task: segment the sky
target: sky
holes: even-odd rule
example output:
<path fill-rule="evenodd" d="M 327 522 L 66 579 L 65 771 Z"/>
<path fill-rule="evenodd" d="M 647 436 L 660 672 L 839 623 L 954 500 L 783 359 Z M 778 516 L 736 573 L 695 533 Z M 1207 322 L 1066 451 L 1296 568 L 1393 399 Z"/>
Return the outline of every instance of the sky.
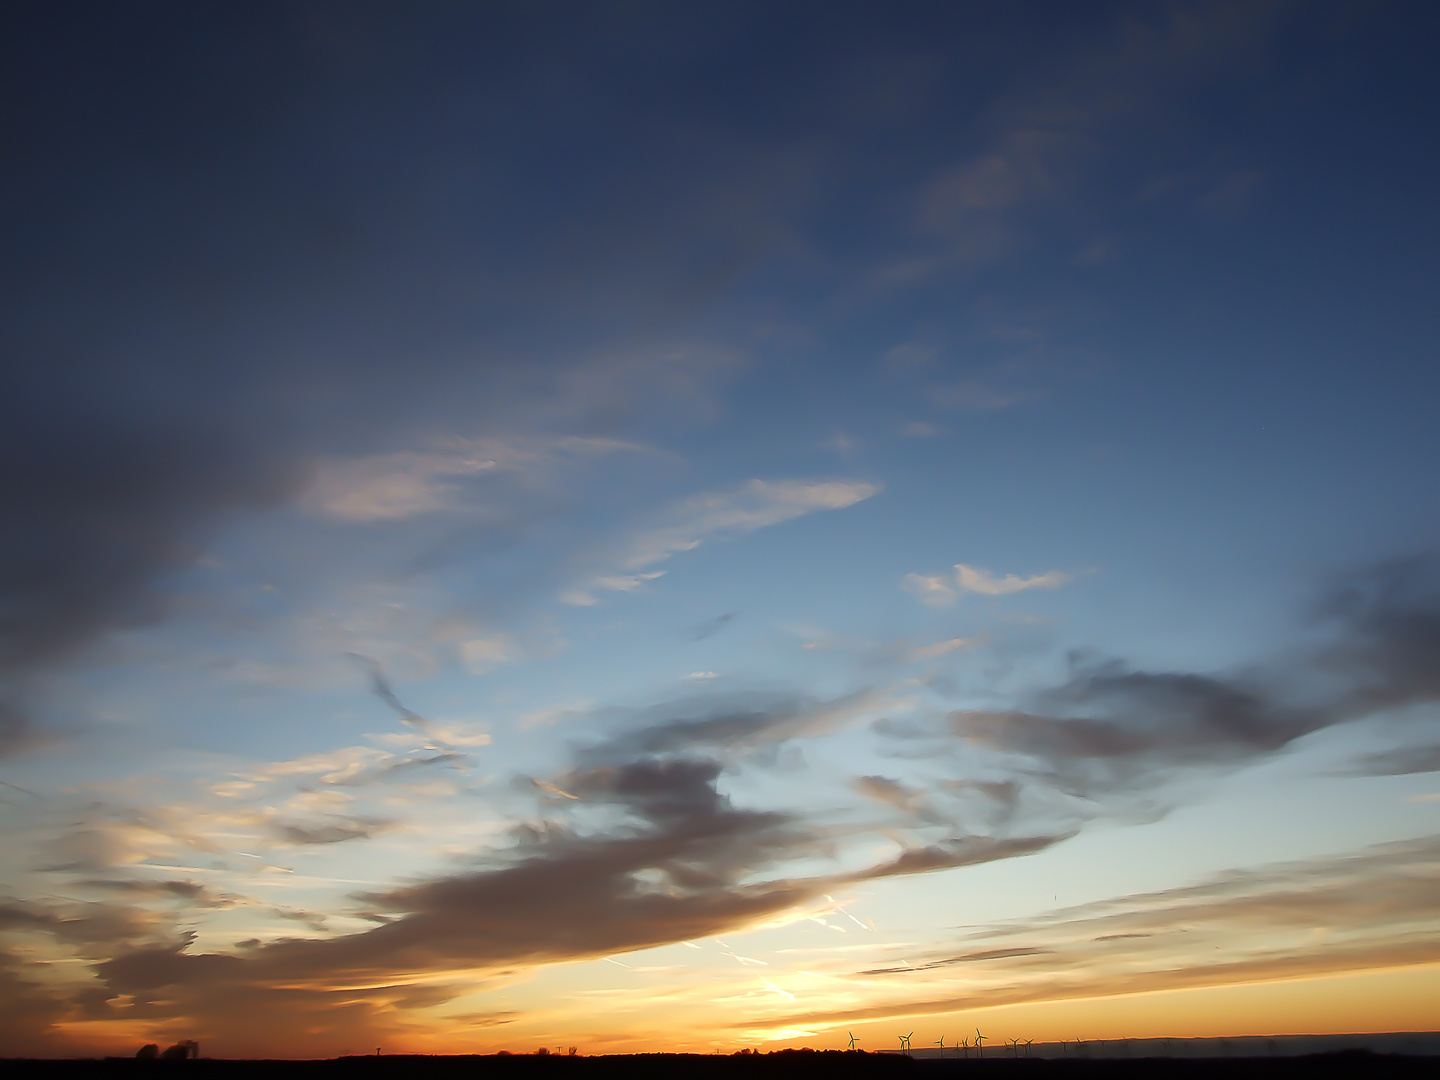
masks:
<path fill-rule="evenodd" d="M 1058 1040 L 1440 1029 L 1440 287 L 1439 7 L 1415 3 L 297 3 L 9 3 L 0 30 L 0 269 L 0 1055 L 102 1055 L 191 1038 L 211 1057 L 581 1048 L 582 1052 L 897 1047 L 896 1037 Z"/>

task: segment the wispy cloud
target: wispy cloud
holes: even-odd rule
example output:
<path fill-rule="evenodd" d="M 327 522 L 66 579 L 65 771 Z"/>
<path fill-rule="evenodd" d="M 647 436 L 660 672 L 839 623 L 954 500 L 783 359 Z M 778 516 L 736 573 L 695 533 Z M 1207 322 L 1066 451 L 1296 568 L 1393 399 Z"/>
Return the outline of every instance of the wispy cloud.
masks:
<path fill-rule="evenodd" d="M 967 652 L 980 647 L 986 642 L 984 637 L 967 637 L 965 638 L 952 638 L 916 648 L 913 653 L 914 659 L 922 661 L 933 659 L 956 652 Z"/>
<path fill-rule="evenodd" d="M 465 480 L 511 474 L 532 483 L 546 478 L 562 464 L 583 461 L 621 451 L 645 451 L 645 446 L 615 439 L 571 436 L 501 438 L 446 438 L 433 450 L 421 452 L 409 451 L 327 461 L 321 465 L 299 501 L 310 511 L 342 522 L 363 523 L 399 520 L 423 514 L 460 510 L 466 505 Z"/>
<path fill-rule="evenodd" d="M 925 575 L 910 573 L 902 579 L 901 588 L 915 596 L 923 603 L 929 606 L 940 607 L 949 606 L 955 602 L 957 593 L 950 580 L 939 575 Z"/>
<path fill-rule="evenodd" d="M 696 549 L 706 540 L 743 535 L 819 511 L 844 509 L 876 495 L 882 488 L 876 483 L 851 479 L 819 481 L 780 480 L 770 481 L 755 479 L 734 489 L 698 494 L 678 503 L 662 516 L 664 523 L 636 535 L 617 557 L 622 572 L 597 575 L 578 588 L 566 591 L 560 599 L 575 606 L 588 606 L 597 602 L 596 591 L 630 591 L 662 575 L 664 571 L 648 569 L 678 554 Z"/>
<path fill-rule="evenodd" d="M 1073 580 L 1071 576 L 1058 570 L 1023 577 L 1012 573 L 999 577 L 984 569 L 961 563 L 954 566 L 953 576 L 933 575 L 911 573 L 902 578 L 901 587 L 928 606 L 943 607 L 952 605 L 965 593 L 996 597 L 1029 590 L 1058 588 Z"/>
<path fill-rule="evenodd" d="M 1062 586 L 1071 580 L 1070 576 L 1060 571 L 1049 571 L 1045 573 L 1026 577 L 1010 574 L 998 579 L 988 571 L 964 564 L 956 564 L 954 569 L 956 582 L 960 591 L 990 596 L 1006 595 L 1017 592 L 1035 589 L 1048 589 Z"/>

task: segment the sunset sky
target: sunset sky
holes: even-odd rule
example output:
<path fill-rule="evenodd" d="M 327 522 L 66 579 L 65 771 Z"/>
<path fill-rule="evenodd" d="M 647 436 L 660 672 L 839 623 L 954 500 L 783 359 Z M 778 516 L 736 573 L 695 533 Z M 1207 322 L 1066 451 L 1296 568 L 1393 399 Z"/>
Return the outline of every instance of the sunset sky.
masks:
<path fill-rule="evenodd" d="M 0 20 L 0 267 L 0 1056 L 122 1053 L 190 1037 L 219 1057 L 579 1047 L 583 1051 L 897 1047 L 968 1035 L 1055 1039 L 1440 1029 L 1440 497 L 1440 5 L 1402 2 L 1074 3 L 46 3 L 8 3 Z"/>

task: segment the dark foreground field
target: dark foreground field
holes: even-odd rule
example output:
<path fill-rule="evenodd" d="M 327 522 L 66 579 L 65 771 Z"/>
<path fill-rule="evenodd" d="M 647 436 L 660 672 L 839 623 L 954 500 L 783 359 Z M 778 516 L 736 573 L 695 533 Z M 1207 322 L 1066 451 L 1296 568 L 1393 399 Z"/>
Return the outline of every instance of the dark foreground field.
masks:
<path fill-rule="evenodd" d="M 414 1056 L 354 1057 L 320 1061 L 202 1060 L 169 1062 L 120 1059 L 73 1061 L 0 1060 L 0 1074 L 11 1080 L 34 1077 L 104 1080 L 380 1080 L 415 1077 L 419 1080 L 591 1080 L 613 1076 L 644 1080 L 678 1077 L 688 1080 L 724 1080 L 728 1078 L 811 1077 L 833 1080 L 1012 1080 L 1136 1080 L 1154 1076 L 1177 1080 L 1300 1080 L 1304 1078 L 1440 1078 L 1440 1058 L 1349 1051 L 1279 1058 L 1080 1060 L 1061 1061 L 1036 1059 L 918 1060 L 896 1054 L 796 1051 L 731 1056 L 666 1054 L 572 1057 L 550 1056 Z"/>

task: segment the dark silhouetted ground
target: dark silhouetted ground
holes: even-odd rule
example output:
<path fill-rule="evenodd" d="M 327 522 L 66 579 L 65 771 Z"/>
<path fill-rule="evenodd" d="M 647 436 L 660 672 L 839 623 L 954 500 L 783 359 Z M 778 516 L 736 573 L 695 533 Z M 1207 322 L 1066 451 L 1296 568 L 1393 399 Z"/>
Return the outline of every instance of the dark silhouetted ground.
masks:
<path fill-rule="evenodd" d="M 1153 1077 L 1181 1080 L 1300 1080 L 1304 1078 L 1440 1078 L 1440 1058 L 1351 1051 L 1286 1057 L 1184 1059 L 1155 1057 L 1124 1060 L 1054 1060 L 1000 1057 L 918 1060 L 898 1054 L 830 1051 L 783 1051 L 767 1054 L 701 1055 L 665 1054 L 567 1057 L 558 1055 L 436 1056 L 403 1055 L 351 1057 L 320 1061 L 214 1060 L 175 1061 L 120 1059 L 52 1061 L 0 1060 L 0 1073 L 10 1080 L 38 1077 L 88 1080 L 362 1080 L 416 1077 L 422 1080 L 582 1080 L 611 1076 L 642 1080 L 677 1077 L 687 1080 L 793 1076 L 848 1080 L 962 1080 L 979 1073 L 986 1080 L 1132 1080 Z"/>

